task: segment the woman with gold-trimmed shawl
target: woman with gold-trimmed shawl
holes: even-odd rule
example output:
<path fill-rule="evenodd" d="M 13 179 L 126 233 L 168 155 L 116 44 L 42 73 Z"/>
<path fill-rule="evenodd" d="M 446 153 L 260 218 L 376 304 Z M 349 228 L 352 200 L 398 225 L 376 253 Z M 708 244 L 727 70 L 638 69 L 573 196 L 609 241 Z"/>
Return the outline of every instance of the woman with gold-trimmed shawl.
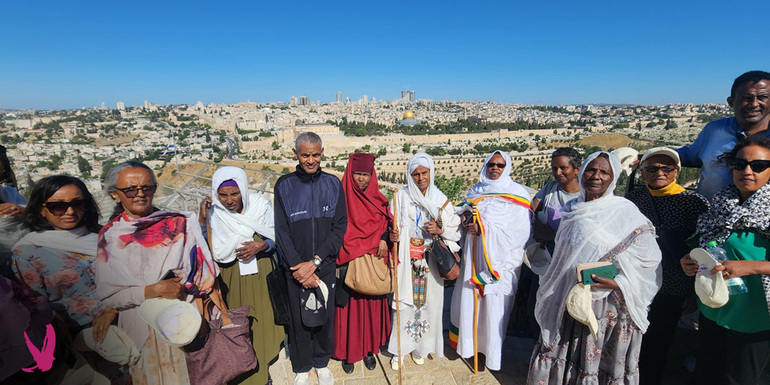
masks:
<path fill-rule="evenodd" d="M 471 215 L 471 208 L 475 206 L 478 213 L 478 223 L 468 223 L 463 248 L 461 271 L 454 288 L 451 311 L 450 344 L 462 358 L 474 357 L 474 291 L 478 291 L 478 350 L 486 356 L 486 366 L 491 370 L 501 370 L 502 346 L 515 295 L 524 254 L 524 246 L 529 237 L 531 212 L 530 196 L 526 189 L 511 179 L 511 158 L 506 152 L 498 150 L 492 153 L 485 161 L 480 172 L 480 183 L 471 189 L 463 203 L 476 203 L 461 205 L 458 209 L 466 218 Z"/>

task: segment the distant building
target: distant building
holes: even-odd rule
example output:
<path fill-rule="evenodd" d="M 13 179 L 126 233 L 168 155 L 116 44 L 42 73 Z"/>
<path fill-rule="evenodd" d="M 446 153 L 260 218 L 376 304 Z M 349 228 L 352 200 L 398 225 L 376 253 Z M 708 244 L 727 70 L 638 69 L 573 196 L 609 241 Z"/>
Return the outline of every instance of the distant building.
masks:
<path fill-rule="evenodd" d="M 414 113 L 411 111 L 406 111 L 403 115 L 403 119 L 399 121 L 396 123 L 403 126 L 407 126 L 411 127 L 416 125 L 421 124 L 421 121 L 415 119 L 414 117 Z"/>
<path fill-rule="evenodd" d="M 408 88 L 406 89 L 401 91 L 401 100 L 405 102 L 414 102 L 415 100 L 415 92 L 410 90 Z"/>
<path fill-rule="evenodd" d="M 295 96 L 291 96 L 290 99 L 289 104 L 292 105 L 297 105 L 297 98 Z"/>
<path fill-rule="evenodd" d="M 101 109 L 103 110 L 107 109 L 106 108 L 105 102 L 102 102 L 101 105 Z"/>
<path fill-rule="evenodd" d="M 342 93 L 339 91 L 337 91 L 336 96 L 336 102 L 337 104 L 341 104 L 342 102 Z"/>
<path fill-rule="evenodd" d="M 299 105 L 306 106 L 310 104 L 309 99 L 307 96 L 300 96 L 298 100 Z"/>
<path fill-rule="evenodd" d="M 310 131 L 320 135 L 331 134 L 339 134 L 340 131 L 338 127 L 327 123 L 313 123 L 307 124 L 299 119 L 294 122 L 294 127 L 283 129 L 278 135 L 279 142 L 293 142 L 298 135 L 303 132 Z"/>
<path fill-rule="evenodd" d="M 363 95 L 363 104 L 368 104 L 368 95 Z"/>
<path fill-rule="evenodd" d="M 118 102 L 117 103 L 117 109 L 120 111 L 125 111 L 125 106 L 124 102 L 120 101 Z"/>

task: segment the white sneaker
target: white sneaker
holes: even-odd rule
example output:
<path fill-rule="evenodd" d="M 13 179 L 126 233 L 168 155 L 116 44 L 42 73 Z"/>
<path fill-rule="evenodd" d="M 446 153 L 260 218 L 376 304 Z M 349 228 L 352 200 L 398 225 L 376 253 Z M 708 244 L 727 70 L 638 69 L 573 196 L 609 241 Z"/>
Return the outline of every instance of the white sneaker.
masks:
<path fill-rule="evenodd" d="M 413 353 L 412 352 L 412 357 L 415 364 L 419 365 L 423 365 L 425 361 L 425 359 Z"/>
<path fill-rule="evenodd" d="M 323 367 L 325 368 L 315 368 L 316 372 L 318 376 L 318 381 L 319 385 L 333 385 L 334 383 L 334 379 L 333 375 L 331 371 L 328 367 Z"/>
<path fill-rule="evenodd" d="M 393 356 L 391 359 L 391 368 L 396 371 L 399 370 L 399 361 L 398 356 Z"/>
<path fill-rule="evenodd" d="M 297 373 L 295 374 L 295 378 L 293 384 L 296 385 L 307 385 L 309 380 L 309 372 L 300 372 L 302 373 Z"/>

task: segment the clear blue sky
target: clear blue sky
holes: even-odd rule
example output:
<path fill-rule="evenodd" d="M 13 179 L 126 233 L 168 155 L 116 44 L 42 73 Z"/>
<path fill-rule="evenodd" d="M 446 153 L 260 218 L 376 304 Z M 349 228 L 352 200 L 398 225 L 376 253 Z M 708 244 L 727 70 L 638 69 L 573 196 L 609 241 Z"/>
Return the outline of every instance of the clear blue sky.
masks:
<path fill-rule="evenodd" d="M 532 1 L 516 4 L 512 1 L 271 1 L 48 1 L 25 0 L 0 2 L 0 108 L 60 109 L 98 106 L 103 102 L 113 109 L 117 101 L 139 106 L 145 99 L 156 104 L 261 102 L 288 101 L 290 96 L 306 95 L 313 101 L 334 102 L 336 90 L 356 101 L 365 94 L 380 99 L 395 99 L 406 86 L 415 91 L 417 98 L 541 104 L 614 103 L 659 104 L 672 102 L 695 103 L 723 103 L 734 78 L 747 70 L 770 70 L 767 1 L 738 2 L 684 1 Z"/>

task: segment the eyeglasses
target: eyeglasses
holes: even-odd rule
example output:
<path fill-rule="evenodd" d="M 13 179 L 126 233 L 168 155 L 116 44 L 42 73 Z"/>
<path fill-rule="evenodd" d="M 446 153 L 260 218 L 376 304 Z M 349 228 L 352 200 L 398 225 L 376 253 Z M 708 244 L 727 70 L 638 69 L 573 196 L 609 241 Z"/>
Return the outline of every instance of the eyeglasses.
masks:
<path fill-rule="evenodd" d="M 659 170 L 663 171 L 663 172 L 666 176 L 677 169 L 675 167 L 659 166 L 646 166 L 645 168 L 644 166 L 644 171 L 650 174 L 654 174 L 658 172 Z"/>
<path fill-rule="evenodd" d="M 79 199 L 68 202 L 59 201 L 53 202 L 46 202 L 42 205 L 47 208 L 50 213 L 56 216 L 60 216 L 65 214 L 69 209 L 70 207 L 74 209 L 75 212 L 81 213 L 85 211 L 86 205 L 86 201 L 82 199 Z"/>
<path fill-rule="evenodd" d="M 496 163 L 491 162 L 487 163 L 487 168 L 492 168 L 496 166 L 497 167 L 501 169 L 503 169 L 507 166 L 506 165 L 505 163 Z"/>
<path fill-rule="evenodd" d="M 145 195 L 149 195 L 154 194 L 157 188 L 157 185 L 150 185 L 146 186 L 142 186 L 122 188 L 115 188 L 122 192 L 128 198 L 134 198 L 137 194 L 140 189 Z"/>
<path fill-rule="evenodd" d="M 734 170 L 741 171 L 745 170 L 746 167 L 749 166 L 753 172 L 760 173 L 764 171 L 770 167 L 770 160 L 758 160 L 748 161 L 744 159 L 736 158 L 728 158 L 727 161 L 727 165 Z"/>

